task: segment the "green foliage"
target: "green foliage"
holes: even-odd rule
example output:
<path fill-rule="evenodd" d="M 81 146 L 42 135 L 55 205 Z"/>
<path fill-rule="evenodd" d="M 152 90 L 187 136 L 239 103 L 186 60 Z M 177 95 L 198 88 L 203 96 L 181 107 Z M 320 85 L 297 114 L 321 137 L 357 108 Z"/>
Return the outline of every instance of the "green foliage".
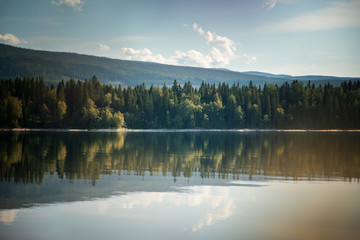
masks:
<path fill-rule="evenodd" d="M 233 85 L 232 87 L 224 83 L 217 86 L 203 82 L 199 88 L 194 88 L 189 81 L 183 87 L 175 80 L 172 87 L 164 86 L 160 88 L 152 85 L 148 90 L 143 83 L 134 88 L 118 86 L 102 85 L 95 75 L 90 81 L 76 81 L 72 79 L 66 82 L 60 82 L 56 88 L 46 86 L 41 78 L 36 79 L 30 78 L 0 81 L 0 127 L 30 127 L 51 128 L 55 127 L 80 128 L 120 128 L 124 127 L 133 128 L 277 128 L 360 128 L 360 82 L 344 82 L 339 86 L 335 87 L 329 84 L 316 87 L 309 83 L 305 86 L 302 82 L 294 81 L 290 84 L 286 82 L 280 86 L 267 84 L 263 88 L 255 86 L 252 82 L 247 86 Z"/>
<path fill-rule="evenodd" d="M 82 117 L 83 117 L 84 125 L 85 126 L 86 126 L 89 128 L 95 128 L 100 120 L 100 115 L 99 117 L 100 112 L 98 108 L 96 106 L 93 100 L 89 99 L 88 100 L 86 104 L 83 108 Z"/>
<path fill-rule="evenodd" d="M 10 127 L 19 127 L 19 120 L 21 119 L 22 115 L 22 105 L 20 100 L 16 97 L 9 96 L 6 98 L 2 100 L 4 101 L 0 101 L 0 121 L 1 123 Z"/>
<path fill-rule="evenodd" d="M 112 120 L 111 127 L 116 128 L 121 128 L 125 126 L 125 122 L 124 117 L 122 113 L 118 111 L 119 112 L 114 113 Z"/>
<path fill-rule="evenodd" d="M 59 100 L 58 102 L 57 109 L 57 119 L 58 121 L 62 121 L 64 118 L 66 113 L 67 107 L 66 103 L 63 101 Z"/>

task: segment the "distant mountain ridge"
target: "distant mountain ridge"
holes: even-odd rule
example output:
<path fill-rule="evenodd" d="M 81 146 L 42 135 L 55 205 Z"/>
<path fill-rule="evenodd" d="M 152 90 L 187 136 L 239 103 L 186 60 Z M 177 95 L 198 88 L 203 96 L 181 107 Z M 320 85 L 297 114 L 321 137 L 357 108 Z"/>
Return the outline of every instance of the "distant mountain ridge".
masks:
<path fill-rule="evenodd" d="M 311 80 L 309 81 L 322 80 L 337 80 L 358 79 L 360 78 L 344 77 L 327 76 L 319 75 L 312 75 L 298 76 L 294 76 L 282 74 L 274 74 L 262 72 L 254 71 L 248 71 L 244 72 L 241 73 L 243 73 L 253 75 L 266 77 L 273 78 L 273 77 L 278 78 L 283 78 L 296 80 L 305 81 Z"/>
<path fill-rule="evenodd" d="M 18 77 L 36 77 L 40 76 L 47 82 L 55 82 L 72 78 L 82 80 L 89 79 L 95 74 L 102 83 L 116 85 L 121 84 L 125 86 L 133 86 L 144 83 L 149 86 L 152 85 L 171 85 L 175 79 L 181 84 L 190 81 L 194 86 L 200 85 L 202 81 L 209 83 L 221 83 L 247 85 L 251 81 L 257 85 L 262 85 L 266 83 L 281 84 L 287 81 L 291 81 L 296 79 L 302 81 L 311 81 L 317 83 L 325 83 L 330 82 L 334 85 L 339 85 L 342 81 L 349 80 L 360 80 L 360 78 L 343 78 L 327 76 L 303 76 L 295 77 L 288 75 L 277 75 L 259 72 L 238 72 L 225 69 L 213 69 L 170 65 L 148 62 L 132 61 L 93 56 L 74 53 L 56 52 L 44 51 L 27 49 L 0 44 L 0 79 L 6 79 Z"/>

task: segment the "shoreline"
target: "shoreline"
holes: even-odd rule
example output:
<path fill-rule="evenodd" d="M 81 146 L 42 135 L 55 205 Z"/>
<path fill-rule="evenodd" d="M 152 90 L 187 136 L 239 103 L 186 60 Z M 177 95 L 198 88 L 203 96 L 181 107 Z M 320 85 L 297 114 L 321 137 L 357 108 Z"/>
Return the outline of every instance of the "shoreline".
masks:
<path fill-rule="evenodd" d="M 147 132 L 160 133 L 165 132 L 163 133 L 190 132 L 231 132 L 236 133 L 267 132 L 271 132 L 308 133 L 306 132 L 313 133 L 340 133 L 344 132 L 353 133 L 360 133 L 360 129 L 96 129 L 92 130 L 86 129 L 69 129 L 63 128 L 65 129 L 49 128 L 1 128 L 0 132 Z"/>

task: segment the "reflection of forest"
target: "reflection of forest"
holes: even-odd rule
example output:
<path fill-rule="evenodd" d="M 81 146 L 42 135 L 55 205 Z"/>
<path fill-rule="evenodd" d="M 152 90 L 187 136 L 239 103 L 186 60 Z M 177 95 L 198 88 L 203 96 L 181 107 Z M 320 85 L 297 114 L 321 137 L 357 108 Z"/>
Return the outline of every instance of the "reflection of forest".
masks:
<path fill-rule="evenodd" d="M 95 181 L 100 178 L 101 174 L 131 174 L 143 176 L 147 170 L 152 175 L 171 175 L 175 178 L 179 176 L 191 177 L 194 172 L 199 172 L 203 178 L 232 178 L 237 179 L 242 174 L 248 175 L 250 179 L 255 175 L 262 175 L 270 177 L 284 177 L 295 180 L 302 178 L 308 179 L 340 177 L 345 180 L 354 180 L 359 181 L 360 173 L 360 141 L 359 134 L 353 133 L 248 133 L 244 134 L 234 133 L 103 133 L 96 132 L 79 133 L 1 133 L 0 138 L 0 181 L 31 182 L 41 183 L 45 173 L 56 174 L 59 178 L 76 179 L 91 179 Z"/>

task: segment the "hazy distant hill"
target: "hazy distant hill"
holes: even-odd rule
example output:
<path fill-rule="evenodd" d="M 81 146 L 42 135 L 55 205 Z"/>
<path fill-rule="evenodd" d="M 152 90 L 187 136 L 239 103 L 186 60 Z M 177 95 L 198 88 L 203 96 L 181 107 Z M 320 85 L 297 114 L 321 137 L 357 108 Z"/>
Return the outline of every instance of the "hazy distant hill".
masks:
<path fill-rule="evenodd" d="M 306 81 L 310 81 L 314 82 L 318 84 L 324 84 L 330 82 L 334 85 L 339 85 L 341 82 L 349 80 L 360 80 L 360 78 L 340 77 L 329 76 L 315 75 L 295 76 L 288 75 L 282 74 L 273 74 L 261 72 L 253 71 L 248 71 L 243 73 L 257 76 L 261 76 L 271 78 L 279 78 L 286 79 L 291 81 L 293 80 Z"/>
<path fill-rule="evenodd" d="M 72 78 L 84 80 L 89 79 L 95 74 L 102 83 L 121 84 L 127 86 L 134 86 L 143 83 L 147 85 L 155 85 L 172 84 L 175 78 L 180 84 L 189 81 L 194 85 L 200 85 L 202 81 L 213 83 L 225 82 L 231 84 L 239 82 L 241 84 L 248 84 L 250 80 L 257 85 L 262 85 L 265 83 L 275 83 L 280 84 L 286 81 L 291 81 L 297 79 L 304 81 L 311 80 L 317 82 L 328 82 L 329 80 L 334 84 L 351 78 L 341 78 L 321 76 L 308 76 L 294 77 L 286 75 L 275 75 L 266 73 L 254 72 L 236 72 L 224 69 L 211 69 L 191 67 L 175 66 L 146 62 L 120 60 L 72 53 L 56 52 L 33 50 L 9 46 L 9 45 L 0 44 L 0 79 L 5 79 L 19 77 L 35 77 L 39 76 L 43 77 L 45 81 L 49 82 Z"/>

